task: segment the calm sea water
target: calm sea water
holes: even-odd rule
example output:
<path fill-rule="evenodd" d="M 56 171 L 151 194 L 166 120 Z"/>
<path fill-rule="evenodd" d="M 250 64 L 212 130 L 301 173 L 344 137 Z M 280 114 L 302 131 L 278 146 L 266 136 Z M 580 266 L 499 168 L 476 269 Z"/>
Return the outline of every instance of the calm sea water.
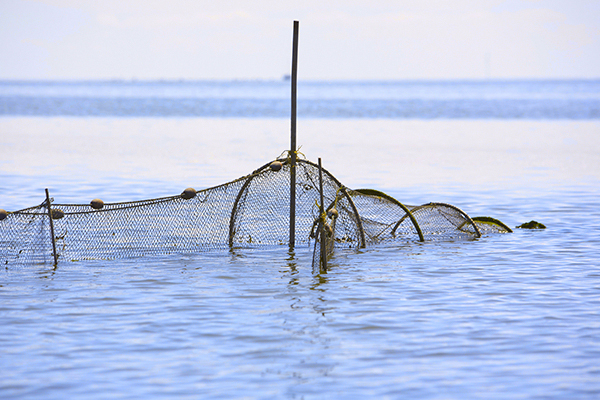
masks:
<path fill-rule="evenodd" d="M 600 80 L 578 81 L 454 81 L 414 82 L 410 81 L 388 82 L 300 82 L 298 89 L 298 115 L 307 118 L 502 118 L 529 119 L 600 119 Z M 160 82 L 114 81 L 102 82 L 23 82 L 0 81 L 0 115 L 49 116 L 67 115 L 72 116 L 117 116 L 192 117 L 257 118 L 290 117 L 290 85 L 284 81 L 240 81 L 228 82 L 202 81 Z"/>
<path fill-rule="evenodd" d="M 298 137 L 302 152 L 312 161 L 321 156 L 325 167 L 347 186 L 380 188 L 409 205 L 438 201 L 455 204 L 472 216 L 492 215 L 512 227 L 535 218 L 549 229 L 488 236 L 474 241 L 432 242 L 335 252 L 328 274 L 312 275 L 309 248 L 202 253 L 193 255 L 75 263 L 0 269 L 0 399 L 210 398 L 311 399 L 333 398 L 496 399 L 594 399 L 600 397 L 600 119 L 600 81 L 523 81 L 519 82 L 313 82 L 300 83 Z M 41 203 L 47 187 L 57 202 L 86 202 L 97 196 L 111 202 L 177 194 L 185 187 L 205 188 L 243 176 L 277 156 L 289 146 L 288 82 L 1 82 L 0 87 L 0 208 L 13 210 Z"/>

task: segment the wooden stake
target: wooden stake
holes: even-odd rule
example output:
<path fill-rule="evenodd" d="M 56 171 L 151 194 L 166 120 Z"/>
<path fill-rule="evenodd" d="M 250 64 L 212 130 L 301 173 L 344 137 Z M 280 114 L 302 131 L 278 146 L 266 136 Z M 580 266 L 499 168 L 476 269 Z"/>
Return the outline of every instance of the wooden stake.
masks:
<path fill-rule="evenodd" d="M 320 215 L 319 233 L 320 239 L 320 251 L 321 263 L 320 272 L 327 272 L 327 245 L 325 228 L 324 207 L 323 184 L 321 158 L 318 159 L 319 171 L 319 182 L 320 204 L 320 209 L 319 207 Z"/>
<path fill-rule="evenodd" d="M 293 40 L 292 66 L 291 77 L 291 137 L 290 154 L 291 158 L 290 173 L 290 191 L 289 246 L 292 251 L 295 245 L 295 223 L 296 201 L 296 164 L 297 160 L 296 147 L 296 117 L 297 109 L 296 105 L 297 89 L 297 72 L 298 50 L 298 43 L 299 21 L 294 21 Z"/>
<path fill-rule="evenodd" d="M 49 219 L 50 225 L 50 232 L 52 240 L 53 253 L 54 259 L 54 265 L 56 268 L 57 262 L 58 255 L 57 257 L 55 238 L 53 222 L 51 206 L 51 205 L 48 188 L 45 189 L 46 197 L 46 201 Z"/>

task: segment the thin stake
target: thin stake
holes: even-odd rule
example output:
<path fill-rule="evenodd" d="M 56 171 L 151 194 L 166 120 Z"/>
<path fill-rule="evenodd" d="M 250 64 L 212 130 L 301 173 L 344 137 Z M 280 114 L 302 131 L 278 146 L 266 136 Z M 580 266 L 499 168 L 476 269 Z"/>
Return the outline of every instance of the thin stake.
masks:
<path fill-rule="evenodd" d="M 319 236 L 320 234 L 320 247 L 321 265 L 320 272 L 327 272 L 327 248 L 325 228 L 324 207 L 323 184 L 321 158 L 318 159 L 319 173 L 319 182 L 320 204 L 320 219 L 321 221 L 319 225 L 320 229 Z"/>
<path fill-rule="evenodd" d="M 289 231 L 289 245 L 290 249 L 293 249 L 295 245 L 295 224 L 296 202 L 296 164 L 297 160 L 296 147 L 296 117 L 297 109 L 296 105 L 297 89 L 297 72 L 298 50 L 298 43 L 299 21 L 294 21 L 293 28 L 293 49 L 292 60 L 291 83 L 291 138 L 290 153 L 291 157 L 290 174 L 290 215 L 289 220 L 290 224 Z"/>
<path fill-rule="evenodd" d="M 57 264 L 57 256 L 55 238 L 53 222 L 51 207 L 51 205 L 48 188 L 45 189 L 46 197 L 46 201 L 48 213 L 50 224 L 50 230 L 52 241 L 53 252 L 54 260 L 54 266 L 58 265 Z"/>

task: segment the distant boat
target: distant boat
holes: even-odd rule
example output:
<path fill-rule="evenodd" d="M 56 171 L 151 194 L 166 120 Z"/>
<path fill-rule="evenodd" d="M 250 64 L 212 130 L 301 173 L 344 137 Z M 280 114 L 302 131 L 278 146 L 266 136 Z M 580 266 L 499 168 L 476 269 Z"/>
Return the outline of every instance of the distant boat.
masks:
<path fill-rule="evenodd" d="M 289 74 L 285 74 L 282 79 L 285 81 L 289 81 L 291 78 Z"/>

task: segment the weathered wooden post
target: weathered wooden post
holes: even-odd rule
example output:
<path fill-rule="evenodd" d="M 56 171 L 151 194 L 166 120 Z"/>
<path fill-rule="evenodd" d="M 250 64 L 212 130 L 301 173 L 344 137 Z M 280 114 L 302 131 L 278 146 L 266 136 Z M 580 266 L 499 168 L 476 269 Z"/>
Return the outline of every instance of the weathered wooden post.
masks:
<path fill-rule="evenodd" d="M 289 237 L 289 244 L 290 250 L 293 250 L 295 243 L 295 222 L 296 200 L 296 164 L 297 160 L 296 145 L 296 117 L 297 109 L 296 105 L 297 91 L 297 72 L 298 50 L 298 41 L 299 21 L 294 21 L 293 30 L 293 44 L 292 59 L 291 82 L 291 135 L 290 158 L 290 196 Z"/>
<path fill-rule="evenodd" d="M 325 214 L 324 204 L 323 185 L 322 168 L 321 158 L 318 159 L 319 173 L 319 185 L 320 205 L 319 209 L 320 215 L 319 231 L 320 243 L 320 262 L 321 260 L 320 272 L 327 272 L 327 242 L 325 225 L 326 221 Z"/>
<path fill-rule="evenodd" d="M 48 190 L 46 187 L 45 191 L 46 195 L 46 202 L 48 213 L 50 228 L 50 233 L 52 241 L 53 252 L 54 262 L 54 266 L 58 265 L 57 264 L 57 256 L 55 238 L 53 222 L 53 217 L 51 207 L 51 203 Z"/>

